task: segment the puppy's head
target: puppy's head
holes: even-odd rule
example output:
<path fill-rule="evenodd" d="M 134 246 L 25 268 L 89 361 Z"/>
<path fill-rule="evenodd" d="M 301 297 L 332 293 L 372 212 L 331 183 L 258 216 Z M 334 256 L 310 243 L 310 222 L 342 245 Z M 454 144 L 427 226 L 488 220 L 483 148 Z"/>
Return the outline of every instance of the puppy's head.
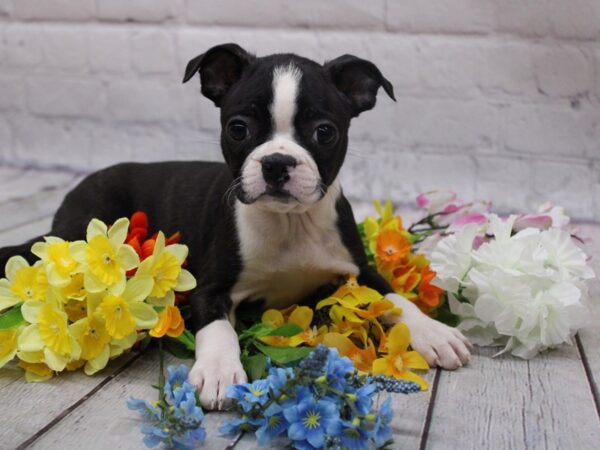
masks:
<path fill-rule="evenodd" d="M 247 204 L 255 203 L 264 208 L 279 212 L 303 212 L 319 201 L 336 178 L 345 158 L 350 120 L 361 113 L 374 107 L 380 86 L 394 100 L 393 87 L 373 63 L 350 55 L 344 55 L 323 65 L 292 54 L 279 54 L 257 58 L 235 44 L 224 44 L 212 48 L 188 63 L 183 81 L 187 82 L 198 72 L 200 76 L 202 93 L 221 109 L 221 143 L 224 156 L 235 180 L 235 192 L 240 201 Z"/>

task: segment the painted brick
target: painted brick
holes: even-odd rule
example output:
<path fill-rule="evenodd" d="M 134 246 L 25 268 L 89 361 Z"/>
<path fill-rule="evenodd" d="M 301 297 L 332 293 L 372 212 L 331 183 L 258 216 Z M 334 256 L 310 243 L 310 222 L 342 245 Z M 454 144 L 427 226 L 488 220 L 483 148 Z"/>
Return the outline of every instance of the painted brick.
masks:
<path fill-rule="evenodd" d="M 134 69 L 143 74 L 154 73 L 165 73 L 172 72 L 176 69 L 175 60 L 174 43 L 171 35 L 165 31 L 155 30 L 141 30 L 133 32 L 131 39 L 131 56 Z"/>
<path fill-rule="evenodd" d="M 12 1 L 10 0 L 0 0 L 0 20 L 4 19 L 8 19 L 12 14 L 13 8 Z"/>
<path fill-rule="evenodd" d="M 6 66 L 21 69 L 30 68 L 38 65 L 41 60 L 41 48 L 42 42 L 39 27 L 16 25 L 10 25 L 4 28 L 5 43 L 4 56 Z"/>
<path fill-rule="evenodd" d="M 503 213 L 519 212 L 531 210 L 540 202 L 532 202 L 529 197 L 532 188 L 531 184 L 531 162 L 529 158 L 512 158 L 492 156 L 476 156 L 476 194 L 479 199 L 492 201 L 494 210 Z"/>
<path fill-rule="evenodd" d="M 303 27 L 382 29 L 384 25 L 385 7 L 385 0 L 372 0 L 368 2 L 361 0 L 330 0 L 326 2 L 318 0 L 305 0 L 301 2 L 294 0 L 246 0 L 242 2 L 238 0 L 222 0 L 217 2 L 209 0 L 188 0 L 186 6 L 186 17 L 189 22 L 212 25 L 235 25 L 277 27 L 278 28 L 286 26 Z"/>
<path fill-rule="evenodd" d="M 34 161 L 39 165 L 48 165 L 52 167 L 62 165 L 80 169 L 86 169 L 90 168 L 91 146 L 90 130 L 89 126 L 80 122 L 74 122 L 58 120 L 51 120 L 29 116 L 21 116 L 11 119 L 13 129 L 14 155 L 21 160 Z M 36 129 L 36 133 L 31 132 Z"/>
<path fill-rule="evenodd" d="M 26 20 L 56 20 L 79 21 L 91 19 L 95 17 L 95 7 L 94 0 L 12 0 L 13 4 L 13 14 L 15 18 Z"/>
<path fill-rule="evenodd" d="M 106 95 L 102 82 L 97 80 L 45 76 L 27 79 L 27 103 L 32 112 L 49 117 L 66 117 L 77 118 L 81 117 L 100 118 L 104 116 L 106 109 Z"/>
<path fill-rule="evenodd" d="M 575 217 L 590 219 L 594 218 L 593 205 L 593 196 L 585 193 L 591 193 L 593 186 L 591 165 L 577 164 L 566 164 L 562 162 L 553 162 L 537 160 L 532 162 L 533 193 L 537 195 L 541 203 L 547 200 L 555 204 L 566 206 L 569 213 Z"/>
<path fill-rule="evenodd" d="M 500 31 L 514 33 L 518 35 L 539 37 L 544 36 L 551 36 L 580 39 L 597 39 L 600 35 L 600 2 L 593 0 L 541 0 L 525 2 L 521 0 L 504 0 L 495 2 L 497 27 Z"/>
<path fill-rule="evenodd" d="M 5 158 L 10 157 L 12 149 L 11 129 L 9 125 L 5 119 L 1 119 L 0 122 L 0 157 Z"/>
<path fill-rule="evenodd" d="M 93 71 L 119 74 L 129 71 L 131 67 L 130 54 L 130 43 L 129 38 L 130 32 L 116 27 L 103 27 L 90 30 L 88 34 L 89 46 L 89 61 L 90 67 Z"/>
<path fill-rule="evenodd" d="M 21 110 L 25 105 L 25 91 L 23 81 L 18 76 L 0 76 L 0 110 Z"/>
<path fill-rule="evenodd" d="M 595 122 L 598 118 L 596 110 L 589 111 L 585 110 L 578 111 L 564 107 L 543 106 L 512 106 L 503 110 L 506 130 L 505 143 L 507 149 L 524 153 L 531 153 L 539 155 L 562 155 L 574 157 L 583 156 L 590 151 L 594 143 L 590 138 L 594 132 Z"/>
<path fill-rule="evenodd" d="M 420 77 L 424 88 L 429 92 L 433 90 L 444 92 L 458 93 L 462 95 L 468 95 L 477 89 L 480 66 L 480 48 L 470 42 L 455 42 L 446 39 L 433 42 L 426 42 L 417 47 Z"/>
<path fill-rule="evenodd" d="M 387 7 L 386 22 L 389 29 L 394 31 L 436 33 L 446 32 L 451 33 L 486 33 L 492 28 L 494 16 L 493 0 L 455 0 L 451 2 L 444 0 L 404 0 L 400 1 L 387 1 Z"/>
<path fill-rule="evenodd" d="M 493 94 L 526 95 L 538 94 L 531 45 L 525 44 L 492 42 L 481 48 L 480 85 L 485 91 Z"/>
<path fill-rule="evenodd" d="M 534 55 L 534 68 L 538 84 L 538 88 L 541 93 L 552 96 L 569 96 L 587 92 L 592 89 L 593 69 L 593 60 L 585 55 L 582 50 L 576 48 L 560 47 L 556 46 L 550 47 L 545 46 L 543 47 L 536 47 Z"/>
<path fill-rule="evenodd" d="M 44 70 L 53 68 L 67 70 L 71 73 L 74 69 L 80 72 L 87 70 L 87 37 L 85 31 L 79 27 L 57 28 L 53 26 L 42 31 L 42 51 Z"/>
<path fill-rule="evenodd" d="M 600 162 L 596 162 L 594 165 L 594 184 L 593 188 L 594 206 L 594 219 L 600 222 Z"/>
<path fill-rule="evenodd" d="M 186 119 L 180 107 L 180 101 L 184 96 L 183 88 L 177 85 L 171 87 L 167 84 L 151 81 L 131 80 L 133 81 L 117 81 L 109 85 L 108 92 L 110 111 L 113 117 L 119 121 L 136 122 L 177 121 Z"/>
<path fill-rule="evenodd" d="M 182 0 L 99 0 L 97 3 L 97 16 L 101 19 L 119 21 L 152 22 L 160 22 L 172 19 L 181 14 L 182 8 Z"/>
<path fill-rule="evenodd" d="M 594 52 L 595 69 L 594 71 L 595 79 L 595 94 L 596 98 L 600 100 L 600 49 L 599 49 Z"/>

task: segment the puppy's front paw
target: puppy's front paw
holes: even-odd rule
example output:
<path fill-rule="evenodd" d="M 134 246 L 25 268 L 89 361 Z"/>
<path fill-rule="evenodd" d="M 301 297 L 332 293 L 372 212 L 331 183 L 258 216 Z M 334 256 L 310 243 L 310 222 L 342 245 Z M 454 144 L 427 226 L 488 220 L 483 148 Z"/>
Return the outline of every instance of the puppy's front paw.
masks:
<path fill-rule="evenodd" d="M 228 386 L 247 382 L 247 376 L 239 359 L 211 357 L 203 358 L 200 354 L 189 375 L 189 379 L 191 383 L 198 391 L 201 404 L 203 408 L 210 410 L 222 410 L 227 408 L 230 404 L 230 400 L 226 398 L 226 393 Z"/>
<path fill-rule="evenodd" d="M 406 321 L 411 333 L 411 346 L 424 357 L 430 366 L 438 366 L 450 370 L 454 370 L 466 364 L 470 361 L 470 354 L 469 349 L 471 345 L 467 338 L 458 330 L 423 315 L 416 320 Z"/>

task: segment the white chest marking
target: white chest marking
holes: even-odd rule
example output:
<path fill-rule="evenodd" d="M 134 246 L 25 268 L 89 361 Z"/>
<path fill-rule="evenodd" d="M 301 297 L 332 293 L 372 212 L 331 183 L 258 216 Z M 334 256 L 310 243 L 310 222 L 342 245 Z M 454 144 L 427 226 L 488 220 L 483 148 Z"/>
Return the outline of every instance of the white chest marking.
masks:
<path fill-rule="evenodd" d="M 339 185 L 336 181 L 324 197 L 305 213 L 281 213 L 263 209 L 258 204 L 248 205 L 236 202 L 236 218 L 243 269 L 231 293 L 232 300 L 235 306 L 245 299 L 265 299 L 269 307 L 283 308 L 301 300 L 322 286 L 335 280 L 337 276 L 349 274 L 358 274 L 358 268 L 354 263 L 350 254 L 342 242 L 337 227 L 337 215 L 335 203 L 339 195 Z"/>

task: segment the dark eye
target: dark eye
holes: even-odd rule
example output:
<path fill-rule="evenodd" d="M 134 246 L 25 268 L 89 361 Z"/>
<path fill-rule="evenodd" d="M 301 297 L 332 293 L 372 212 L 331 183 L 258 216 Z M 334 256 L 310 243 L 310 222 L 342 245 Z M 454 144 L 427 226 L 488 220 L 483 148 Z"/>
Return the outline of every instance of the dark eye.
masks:
<path fill-rule="evenodd" d="M 314 133 L 313 138 L 318 144 L 323 145 L 329 145 L 333 143 L 337 138 L 337 132 L 335 128 L 331 125 L 325 124 L 321 124 L 315 129 Z"/>
<path fill-rule="evenodd" d="M 247 123 L 240 119 L 236 119 L 231 121 L 228 125 L 228 134 L 230 138 L 236 141 L 243 141 L 247 137 L 249 133 Z"/>

